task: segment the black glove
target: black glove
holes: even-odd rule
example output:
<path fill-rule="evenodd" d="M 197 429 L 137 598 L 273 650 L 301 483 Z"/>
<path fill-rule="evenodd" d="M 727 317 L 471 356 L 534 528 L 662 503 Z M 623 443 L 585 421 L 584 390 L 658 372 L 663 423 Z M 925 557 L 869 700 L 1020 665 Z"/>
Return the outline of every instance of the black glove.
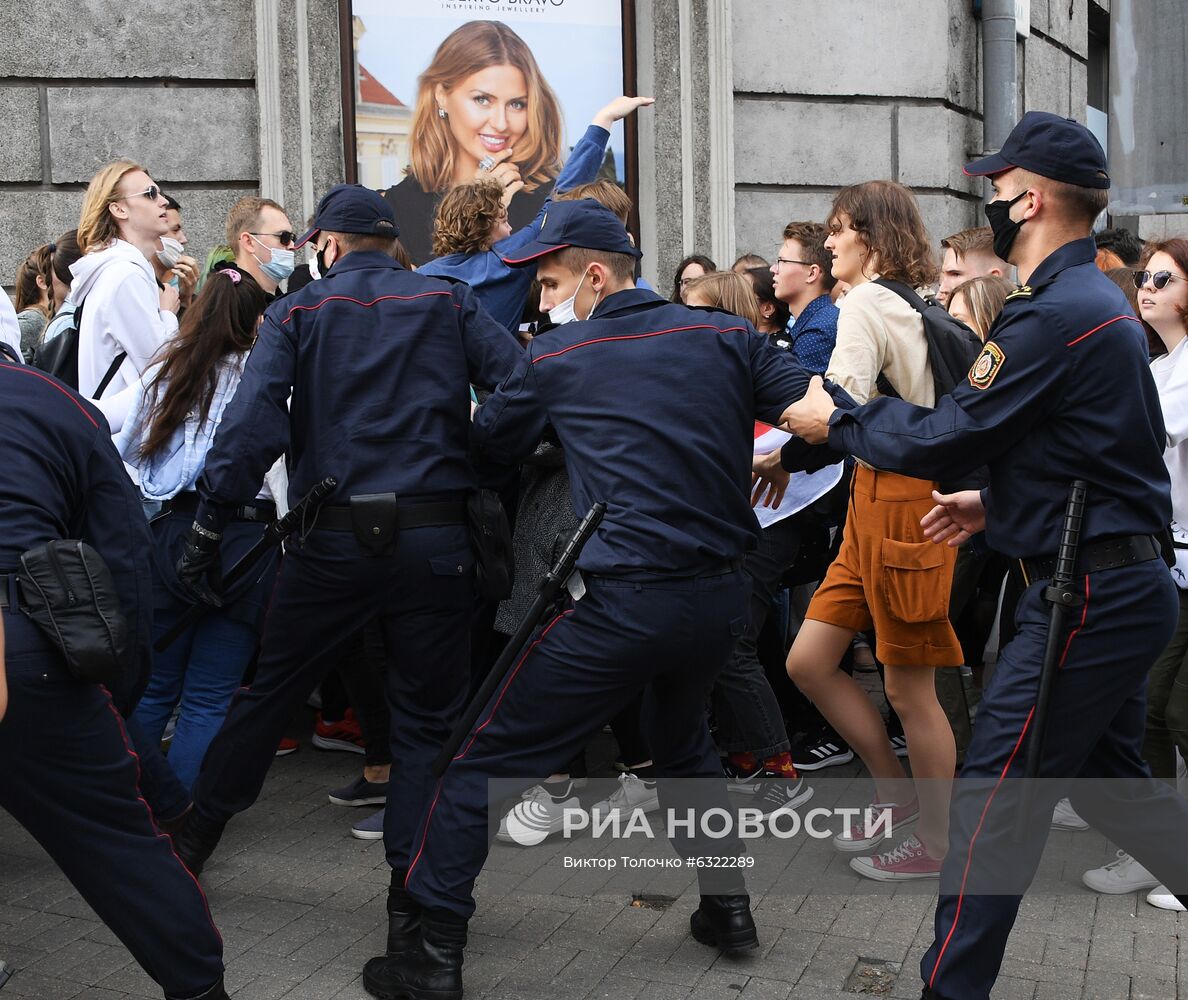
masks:
<path fill-rule="evenodd" d="M 176 572 L 180 585 L 194 600 L 217 608 L 222 606 L 221 590 L 222 586 L 220 546 L 222 539 L 223 519 L 203 505 L 197 513 L 189 534 L 183 544 L 182 554 L 176 566 Z"/>

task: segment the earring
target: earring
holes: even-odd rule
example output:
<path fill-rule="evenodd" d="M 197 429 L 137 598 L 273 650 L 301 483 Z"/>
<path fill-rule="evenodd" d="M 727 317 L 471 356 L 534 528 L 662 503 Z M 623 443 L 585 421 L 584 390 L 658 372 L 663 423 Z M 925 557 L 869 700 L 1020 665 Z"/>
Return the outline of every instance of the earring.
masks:
<path fill-rule="evenodd" d="M 447 119 L 448 115 L 440 106 L 437 110 L 437 114 L 440 119 Z"/>

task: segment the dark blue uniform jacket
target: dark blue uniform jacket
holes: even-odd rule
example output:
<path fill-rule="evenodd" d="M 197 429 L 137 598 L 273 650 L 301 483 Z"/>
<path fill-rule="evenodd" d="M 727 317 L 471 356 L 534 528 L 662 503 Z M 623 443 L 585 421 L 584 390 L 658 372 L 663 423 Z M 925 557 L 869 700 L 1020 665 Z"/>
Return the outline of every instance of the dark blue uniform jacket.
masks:
<path fill-rule="evenodd" d="M 1094 265 L 1094 240 L 1082 238 L 1055 250 L 1029 278 L 1031 290 L 1008 300 L 968 378 L 932 410 L 885 398 L 834 413 L 828 442 L 832 448 L 857 455 L 879 468 L 927 479 L 953 479 L 987 463 L 991 482 L 985 493 L 988 545 L 1010 557 L 1024 557 L 1055 553 L 1071 480 L 1083 477 L 1089 485 L 1082 540 L 1129 534 L 1155 534 L 1166 528 L 1171 516 L 1169 479 L 1163 459 L 1166 437 L 1158 394 L 1150 374 L 1143 330 L 1122 292 Z"/>
<path fill-rule="evenodd" d="M 89 401 L 50 376 L 34 368 L 0 363 L 0 499 L 0 575 L 17 572 L 23 552 L 55 539 L 81 539 L 98 551 L 111 571 L 122 604 L 137 660 L 113 693 L 121 706 L 135 701 L 148 677 L 152 600 L 150 560 L 151 542 L 141 501 L 114 446 L 106 419 Z"/>
<path fill-rule="evenodd" d="M 786 407 L 803 395 L 810 376 L 791 357 L 737 316 L 667 302 L 649 291 L 634 289 L 616 293 L 597 305 L 593 319 L 559 326 L 535 339 L 509 379 L 476 413 L 472 437 L 477 451 L 490 460 L 512 464 L 532 452 L 550 423 L 565 449 L 575 511 L 582 515 L 598 500 L 609 504 L 604 521 L 578 561 L 583 570 L 604 575 L 695 575 L 737 558 L 753 545 L 758 528 L 749 501 L 755 418 L 775 424 Z"/>
<path fill-rule="evenodd" d="M 218 504 L 250 502 L 274 459 L 289 449 L 290 501 L 295 502 L 326 475 L 338 478 L 334 503 L 353 495 L 394 492 L 400 497 L 463 492 L 474 487 L 474 474 L 467 459 L 470 397 L 467 383 L 494 388 L 511 370 L 521 352 L 514 336 L 485 312 L 467 285 L 409 272 L 382 252 L 356 251 L 341 258 L 324 277 L 269 307 L 236 393 L 225 412 L 199 483 L 199 493 Z"/>

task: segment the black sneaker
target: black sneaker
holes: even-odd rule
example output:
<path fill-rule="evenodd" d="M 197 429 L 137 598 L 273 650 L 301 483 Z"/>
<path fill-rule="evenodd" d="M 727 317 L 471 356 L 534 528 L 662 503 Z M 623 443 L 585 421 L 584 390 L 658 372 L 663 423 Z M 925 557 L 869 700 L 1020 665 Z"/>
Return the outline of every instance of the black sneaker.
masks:
<path fill-rule="evenodd" d="M 727 760 L 723 766 L 727 777 L 727 787 L 730 792 L 753 797 L 749 807 L 759 809 L 764 817 L 791 812 L 811 799 L 815 791 L 800 778 L 790 778 L 762 767 L 749 774 L 743 773 Z"/>
<path fill-rule="evenodd" d="M 906 737 L 901 733 L 897 735 L 889 735 L 889 740 L 897 757 L 900 758 L 906 758 L 909 754 Z"/>
<path fill-rule="evenodd" d="M 847 743 L 834 733 L 824 732 L 806 736 L 792 745 L 790 751 L 793 762 L 798 771 L 814 771 L 829 767 L 843 765 L 854 760 L 854 754 Z"/>

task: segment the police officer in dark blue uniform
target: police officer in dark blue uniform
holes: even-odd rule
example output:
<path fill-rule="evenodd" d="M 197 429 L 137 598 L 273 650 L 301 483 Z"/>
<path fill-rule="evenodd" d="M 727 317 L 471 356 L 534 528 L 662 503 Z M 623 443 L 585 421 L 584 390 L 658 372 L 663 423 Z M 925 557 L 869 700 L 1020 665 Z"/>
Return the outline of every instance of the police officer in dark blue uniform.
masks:
<path fill-rule="evenodd" d="M 958 544 L 984 528 L 989 546 L 1016 560 L 1024 591 L 1017 614 L 1018 634 L 1002 653 L 982 702 L 952 807 L 950 838 L 935 921 L 936 941 L 921 963 L 926 999 L 986 1000 L 995 981 L 1022 894 L 1039 864 L 1055 799 L 1069 793 L 1078 813 L 1137 859 L 1183 899 L 1188 898 L 1187 805 L 1167 784 L 1153 780 L 1142 756 L 1146 673 L 1169 639 L 1176 619 L 1176 592 L 1155 540 L 1171 520 L 1169 482 L 1162 456 L 1166 441 L 1160 403 L 1150 374 L 1144 335 L 1123 294 L 1095 266 L 1091 224 L 1106 204 L 1109 182 L 1102 148 L 1083 125 L 1049 114 L 1029 111 L 1017 125 L 999 153 L 969 165 L 966 173 L 991 176 L 995 194 L 987 209 L 998 256 L 1016 265 L 1023 285 L 1008 300 L 967 380 L 930 411 L 887 398 L 856 408 L 838 392 L 838 407 L 817 385 L 790 411 L 789 430 L 898 473 L 950 480 L 986 463 L 991 477 L 988 490 L 943 496 L 924 524 L 932 540 Z M 1041 784 L 1024 841 L 1015 836 L 1018 805 L 1010 779 L 1022 775 L 1026 739 L 1032 724 L 1049 615 L 1043 592 L 1052 577 L 1070 483 L 1078 478 L 1089 482 L 1074 585 L 1083 603 L 1069 616 L 1042 749 Z"/>
<path fill-rule="evenodd" d="M 510 372 L 521 351 L 512 335 L 482 310 L 468 286 L 407 271 L 389 256 L 398 232 L 391 206 L 375 192 L 357 185 L 339 185 L 321 199 L 313 227 L 297 245 L 315 240 L 321 278 L 269 307 L 238 389 L 224 416 L 198 485 L 199 511 L 178 567 L 179 579 L 207 597 L 216 588 L 220 537 L 232 510 L 254 498 L 264 474 L 280 453 L 289 453 L 290 501 L 297 501 L 326 476 L 336 477 L 338 489 L 288 548 L 266 618 L 255 680 L 235 696 L 223 726 L 208 750 L 194 790 L 194 809 L 178 841 L 180 854 L 196 873 L 213 850 L 228 819 L 255 802 L 287 722 L 332 665 L 325 653 L 377 615 L 386 638 L 393 763 L 385 832 L 386 853 L 402 884 L 419 807 L 432 787 L 429 766 L 466 694 L 469 678 L 467 626 L 474 598 L 474 564 L 467 521 L 467 499 L 476 482 L 468 457 L 470 383 L 492 388 Z"/>
<path fill-rule="evenodd" d="M 61 654 L 21 610 L 23 595 L 16 577 L 23 553 L 56 539 L 79 538 L 97 550 L 112 573 L 129 628 L 133 653 L 118 689 L 142 691 L 150 661 L 147 654 L 152 602 L 147 557 L 150 541 L 139 498 L 112 443 L 106 420 L 91 403 L 37 369 L 0 362 L 0 545 L 0 612 L 3 616 L 9 705 L 0 727 L 0 806 L 13 815 L 41 844 L 89 904 L 170 998 L 225 998 L 221 940 L 212 922 L 201 889 L 176 857 L 138 791 L 138 762 L 128 743 L 113 697 L 104 686 L 78 680 L 69 672 Z"/>
<path fill-rule="evenodd" d="M 741 559 L 758 532 L 748 499 L 754 419 L 774 422 L 808 384 L 808 374 L 744 321 L 723 312 L 689 309 L 633 287 L 637 252 L 619 219 L 595 201 L 581 200 L 553 205 L 538 238 L 508 264 L 537 263 L 544 310 L 578 318 L 534 340 L 512 375 L 475 414 L 473 444 L 485 459 L 510 464 L 531 453 L 550 424 L 566 453 L 574 506 L 581 513 L 598 500 L 608 504 L 604 520 L 578 561 L 587 591 L 575 604 L 542 627 L 490 702 L 436 789 L 418 837 L 406 886 L 410 934 L 389 936 L 389 955 L 367 963 L 363 984 L 376 997 L 459 998 L 467 921 L 475 908 L 471 890 L 488 851 L 488 779 L 517 779 L 526 787 L 570 761 L 603 722 L 643 691 L 643 720 L 659 777 L 723 778 L 703 707 L 713 681 L 745 625 L 749 590 Z M 697 940 L 735 952 L 758 944 L 742 876 L 729 868 L 702 882 L 703 900 L 691 923 Z M 673 845 L 687 858 L 741 854 L 738 839 L 703 841 L 695 835 Z M 661 785 L 662 806 L 680 816 L 697 804 L 689 789 Z M 726 808 L 724 784 L 720 783 L 712 805 Z M 410 929 L 419 917 L 420 939 Z"/>

